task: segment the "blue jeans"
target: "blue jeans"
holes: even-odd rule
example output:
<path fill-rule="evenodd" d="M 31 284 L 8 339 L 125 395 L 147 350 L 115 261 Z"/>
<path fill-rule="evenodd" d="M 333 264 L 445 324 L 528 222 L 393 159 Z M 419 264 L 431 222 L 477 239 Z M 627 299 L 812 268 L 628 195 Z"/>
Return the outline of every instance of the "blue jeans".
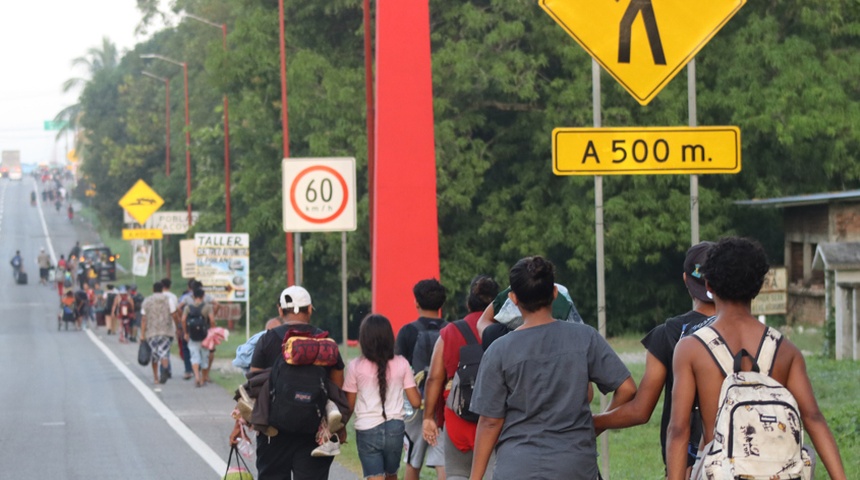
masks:
<path fill-rule="evenodd" d="M 363 472 L 364 478 L 373 476 L 396 475 L 399 467 L 403 446 L 403 439 L 405 431 L 405 426 L 403 420 L 390 420 L 368 430 L 356 430 L 357 449 Z"/>

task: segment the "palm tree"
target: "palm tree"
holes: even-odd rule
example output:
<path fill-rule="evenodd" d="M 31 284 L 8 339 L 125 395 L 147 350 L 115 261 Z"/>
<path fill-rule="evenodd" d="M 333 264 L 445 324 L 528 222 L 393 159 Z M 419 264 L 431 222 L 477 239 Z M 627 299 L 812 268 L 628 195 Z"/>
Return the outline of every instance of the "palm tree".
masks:
<path fill-rule="evenodd" d="M 101 48 L 95 47 L 88 49 L 86 55 L 76 58 L 72 62 L 72 67 L 84 67 L 86 71 L 86 77 L 74 77 L 65 81 L 62 86 L 63 93 L 67 93 L 77 88 L 83 90 L 94 77 L 101 72 L 115 69 L 119 64 L 120 57 L 116 45 L 105 36 L 102 40 Z M 55 138 L 60 138 L 68 132 L 73 132 L 75 139 L 75 148 L 80 151 L 79 147 L 82 139 L 77 135 L 77 129 L 84 112 L 79 102 L 64 108 L 55 116 L 54 121 L 62 124 Z"/>

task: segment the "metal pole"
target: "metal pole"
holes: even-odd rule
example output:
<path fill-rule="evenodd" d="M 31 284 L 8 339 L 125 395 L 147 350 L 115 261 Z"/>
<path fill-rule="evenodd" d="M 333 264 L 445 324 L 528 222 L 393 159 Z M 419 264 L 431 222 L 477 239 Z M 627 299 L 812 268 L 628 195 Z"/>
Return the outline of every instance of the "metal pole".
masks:
<path fill-rule="evenodd" d="M 283 158 L 289 158 L 289 141 L 288 118 L 287 84 L 286 65 L 284 16 L 284 0 L 279 0 L 279 37 L 280 59 L 281 81 L 281 95 L 283 151 Z M 293 239 L 289 232 L 285 232 L 287 274 L 286 276 L 288 285 L 290 284 L 290 280 L 294 278 L 293 243 Z"/>
<path fill-rule="evenodd" d="M 224 142 L 224 160 L 225 182 L 225 224 L 227 233 L 231 233 L 231 189 L 230 184 L 231 176 L 229 140 L 229 105 L 226 91 L 223 96 Z M 186 12 L 185 16 L 221 30 L 222 34 L 222 44 L 224 52 L 227 53 L 227 27 L 226 23 L 219 24 L 198 16 Z"/>
<path fill-rule="evenodd" d="M 603 187 L 602 176 L 594 176 L 595 214 L 596 258 L 597 302 L 598 328 L 600 335 L 606 338 L 605 276 L 603 200 Z M 593 107 L 593 123 L 595 128 L 602 127 L 600 67 L 596 60 L 592 59 Z M 600 448 L 602 477 L 606 480 L 610 479 L 609 444 L 607 432 L 601 436 Z M 600 411 L 605 411 L 608 405 L 606 394 L 600 396 Z"/>
<path fill-rule="evenodd" d="M 170 84 L 169 79 L 165 78 L 166 92 L 165 119 L 166 117 L 166 151 L 165 174 L 168 178 L 170 175 L 170 151 L 171 145 L 170 122 Z"/>
<path fill-rule="evenodd" d="M 302 245 L 301 238 L 302 240 L 301 232 L 295 232 L 294 235 L 295 240 L 294 247 L 294 253 L 295 257 L 294 261 L 295 275 L 294 283 L 297 285 L 303 285 L 302 257 Z"/>
<path fill-rule="evenodd" d="M 700 241 L 699 212 L 699 202 L 698 175 L 690 175 L 690 203 L 691 245 L 697 245 Z M 696 64 L 694 58 L 687 64 L 688 88 L 688 105 L 689 127 L 697 127 L 697 101 L 696 78 Z"/>
<path fill-rule="evenodd" d="M 187 217 L 189 229 L 192 224 L 192 209 L 191 198 L 192 194 L 191 179 L 191 165 L 190 142 L 190 123 L 189 104 L 188 81 L 188 68 L 186 62 L 182 62 L 185 100 L 185 129 L 186 151 L 186 182 L 187 204 Z"/>
<path fill-rule="evenodd" d="M 229 138 L 229 109 L 228 98 L 225 91 L 223 97 L 224 141 L 224 160 L 225 182 L 225 219 L 226 233 L 232 232 L 231 219 L 231 170 Z M 227 24 L 221 24 L 223 49 L 226 55 L 227 49 Z"/>
<path fill-rule="evenodd" d="M 374 99 L 374 86 L 371 29 L 370 0 L 364 0 L 363 5 L 363 14 L 366 80 L 366 124 L 368 139 L 368 153 L 367 164 L 368 186 L 368 209 L 369 239 L 370 251 L 373 251 L 374 188 L 375 154 L 375 133 L 374 129 L 375 121 L 375 113 L 373 105 Z"/>
<path fill-rule="evenodd" d="M 341 286 L 342 294 L 342 339 L 343 351 L 345 352 L 347 347 L 348 331 L 348 315 L 347 311 L 348 307 L 347 296 L 347 235 L 345 231 L 342 234 L 342 239 L 341 254 L 342 258 L 341 265 L 341 278 L 342 282 Z"/>

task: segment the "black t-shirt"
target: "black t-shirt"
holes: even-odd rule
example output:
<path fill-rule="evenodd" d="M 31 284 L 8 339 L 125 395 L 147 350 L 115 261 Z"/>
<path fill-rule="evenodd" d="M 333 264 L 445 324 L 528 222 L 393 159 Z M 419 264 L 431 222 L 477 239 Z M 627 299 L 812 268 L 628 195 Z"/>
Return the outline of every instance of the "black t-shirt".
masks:
<path fill-rule="evenodd" d="M 419 317 L 418 319 L 402 327 L 397 336 L 395 346 L 395 353 L 404 356 L 411 366 L 413 362 L 413 355 L 419 332 L 418 328 L 415 324 L 420 322 L 428 330 L 434 327 L 440 331 L 445 322 L 440 318 Z"/>
<path fill-rule="evenodd" d="M 667 430 L 671 415 L 672 391 L 674 380 L 672 367 L 674 349 L 685 330 L 690 326 L 700 323 L 708 318 L 707 316 L 695 311 L 690 311 L 682 315 L 670 318 L 663 324 L 659 325 L 650 331 L 641 341 L 645 348 L 666 367 L 666 377 L 664 393 L 664 403 L 661 422 L 661 430 L 660 435 L 663 458 L 665 465 L 666 451 Z M 694 435 L 698 438 L 701 434 L 701 425 L 699 425 L 698 432 L 691 430 L 691 439 Z"/>
<path fill-rule="evenodd" d="M 278 357 L 283 356 L 283 339 L 289 329 L 293 329 L 316 334 L 323 330 L 308 324 L 284 324 L 270 330 L 258 341 L 253 354 L 250 367 L 264 369 L 273 367 Z M 331 367 L 326 367 L 329 369 L 343 370 L 345 365 L 339 351 L 337 363 Z"/>

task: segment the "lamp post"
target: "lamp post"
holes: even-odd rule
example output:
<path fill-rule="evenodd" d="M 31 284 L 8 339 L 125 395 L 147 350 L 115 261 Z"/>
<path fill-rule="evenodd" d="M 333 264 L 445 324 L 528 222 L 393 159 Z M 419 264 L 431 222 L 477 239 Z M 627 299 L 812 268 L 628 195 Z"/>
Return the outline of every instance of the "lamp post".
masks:
<path fill-rule="evenodd" d="M 223 111 L 224 133 L 224 160 L 225 182 L 225 220 L 227 233 L 231 233 L 231 171 L 230 160 L 229 137 L 229 113 L 228 98 L 225 91 L 223 98 Z M 185 16 L 210 26 L 220 29 L 222 33 L 222 42 L 223 48 L 226 54 L 227 48 L 227 28 L 226 23 L 219 24 L 193 14 L 185 13 Z"/>
<path fill-rule="evenodd" d="M 145 76 L 164 82 L 166 91 L 165 98 L 166 140 L 165 167 L 165 174 L 168 178 L 170 175 L 170 148 L 171 144 L 170 125 L 170 83 L 168 78 L 158 76 L 146 71 L 140 72 Z"/>
<path fill-rule="evenodd" d="M 190 124 L 189 107 L 188 84 L 188 71 L 186 62 L 181 62 L 165 56 L 157 54 L 143 54 L 139 57 L 146 59 L 150 59 L 154 58 L 183 67 L 185 110 L 185 123 L 186 157 L 186 182 L 187 204 L 187 216 L 188 226 L 191 227 L 192 223 L 192 212 L 191 197 L 192 193 L 191 182 L 191 168 L 190 145 Z"/>
<path fill-rule="evenodd" d="M 284 23 L 285 17 L 283 0 L 279 0 L 279 37 L 280 59 L 281 93 L 283 152 L 284 159 L 289 158 L 289 141 L 288 118 L 287 84 L 286 67 L 285 34 Z M 295 280 L 294 273 L 293 248 L 293 238 L 289 233 L 285 233 L 287 274 L 287 286 L 292 282 L 299 283 Z"/>

